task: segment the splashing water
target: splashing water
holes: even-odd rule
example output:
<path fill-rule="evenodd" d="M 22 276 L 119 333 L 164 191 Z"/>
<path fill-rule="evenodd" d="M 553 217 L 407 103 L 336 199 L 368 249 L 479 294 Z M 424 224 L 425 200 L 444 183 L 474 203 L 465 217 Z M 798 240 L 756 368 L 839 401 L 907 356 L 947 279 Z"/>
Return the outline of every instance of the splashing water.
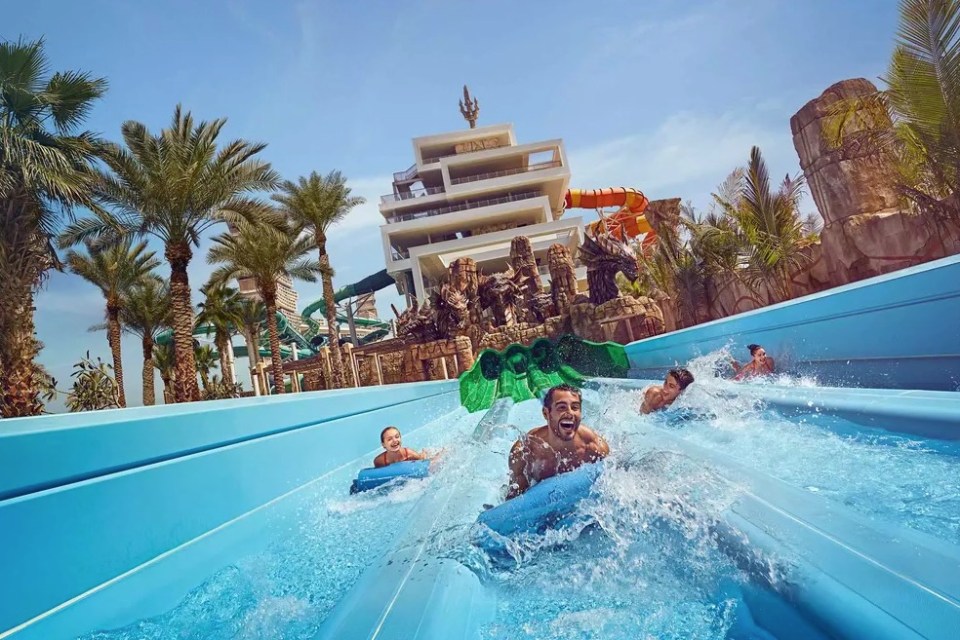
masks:
<path fill-rule="evenodd" d="M 766 407 L 750 390 L 764 386 L 816 388 L 815 378 L 792 378 L 782 375 L 756 378 L 735 384 L 721 378 L 729 352 L 721 350 L 691 361 L 690 368 L 697 379 L 667 411 L 639 418 L 645 426 L 664 429 L 694 444 L 718 452 L 748 466 L 830 500 L 834 500 L 872 518 L 909 527 L 955 544 L 960 544 L 960 448 L 949 444 L 863 426 L 822 412 L 788 417 Z M 635 412 L 642 400 L 642 392 L 609 385 L 599 391 L 602 416 L 614 424 L 637 419 Z"/>

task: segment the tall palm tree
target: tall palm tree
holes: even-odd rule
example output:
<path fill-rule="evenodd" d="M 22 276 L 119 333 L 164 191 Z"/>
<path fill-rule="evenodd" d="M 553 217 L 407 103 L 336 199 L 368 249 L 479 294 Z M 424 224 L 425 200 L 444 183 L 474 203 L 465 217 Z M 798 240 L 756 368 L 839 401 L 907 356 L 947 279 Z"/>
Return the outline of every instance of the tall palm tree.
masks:
<path fill-rule="evenodd" d="M 317 261 L 305 257 L 313 247 L 313 239 L 309 236 L 280 231 L 271 227 L 241 223 L 236 226 L 236 233 L 223 234 L 214 238 L 214 245 L 208 253 L 208 263 L 220 265 L 209 278 L 212 283 L 225 283 L 235 278 L 254 277 L 265 307 L 271 354 L 273 374 L 278 394 L 283 392 L 283 371 L 278 328 L 276 298 L 278 277 L 285 276 L 314 282 L 317 275 L 327 272 L 329 268 Z"/>
<path fill-rule="evenodd" d="M 259 339 L 262 325 L 266 317 L 266 309 L 261 300 L 244 297 L 240 305 L 240 319 L 246 345 L 251 374 L 251 382 L 256 388 L 257 382 L 253 377 L 253 371 L 261 360 L 259 351 L 260 343 Z"/>
<path fill-rule="evenodd" d="M 195 348 L 195 361 L 196 371 L 200 376 L 203 390 L 208 392 L 210 384 L 210 371 L 216 368 L 218 360 L 218 356 L 211 345 L 205 344 Z"/>
<path fill-rule="evenodd" d="M 170 284 L 175 355 L 179 374 L 175 379 L 175 394 L 177 402 L 199 400 L 192 343 L 194 320 L 187 269 L 200 238 L 207 229 L 221 222 L 257 221 L 267 205 L 250 194 L 275 188 L 279 178 L 269 165 L 255 157 L 266 145 L 237 140 L 218 146 L 218 139 L 226 119 L 195 123 L 191 114 L 177 105 L 170 127 L 154 135 L 140 122 L 126 121 L 121 128 L 124 146 L 109 145 L 104 159 L 109 171 L 103 178 L 100 196 L 114 209 L 110 215 L 104 214 L 78 221 L 66 230 L 67 243 L 92 236 L 128 235 L 153 235 L 165 243 L 164 255 L 171 268 Z"/>
<path fill-rule="evenodd" d="M 312 234 L 319 254 L 319 263 L 323 267 L 322 284 L 328 330 L 328 341 L 331 351 L 334 382 L 338 388 L 346 385 L 339 341 L 339 326 L 337 319 L 332 278 L 334 273 L 331 267 L 326 245 L 328 233 L 331 227 L 342 220 L 355 207 L 365 203 L 364 198 L 351 195 L 351 190 L 346 184 L 346 178 L 338 171 L 332 171 L 324 177 L 312 171 L 309 176 L 299 178 L 296 183 L 286 180 L 280 186 L 280 192 L 272 196 L 284 213 L 298 229 L 303 229 Z"/>
<path fill-rule="evenodd" d="M 176 375 L 176 368 L 174 351 L 172 341 L 165 344 L 155 344 L 153 351 L 153 365 L 160 373 L 163 384 L 163 389 L 164 403 L 167 404 L 174 402 L 173 389 L 173 381 Z"/>
<path fill-rule="evenodd" d="M 220 357 L 220 364 L 223 382 L 231 387 L 235 382 L 233 377 L 229 359 L 229 343 L 233 333 L 241 327 L 243 319 L 241 313 L 242 298 L 236 289 L 222 284 L 207 283 L 201 290 L 205 297 L 204 301 L 199 304 L 199 311 L 196 322 L 197 326 L 208 324 L 214 328 L 214 341 Z"/>
<path fill-rule="evenodd" d="M 92 164 L 100 149 L 101 142 L 92 132 L 78 130 L 93 104 L 106 91 L 107 81 L 79 71 L 66 71 L 49 74 L 43 41 L 0 42 L 0 364 L 0 417 L 38 415 L 43 407 L 38 395 L 33 361 L 40 345 L 34 338 L 33 297 L 48 271 L 59 264 L 51 242 L 64 213 L 79 205 L 94 208 Z"/>
<path fill-rule="evenodd" d="M 766 166 L 759 148 L 753 146 L 740 189 L 740 199 L 735 203 L 717 199 L 724 212 L 735 224 L 743 238 L 746 255 L 746 277 L 758 287 L 765 283 L 770 289 L 772 303 L 793 297 L 791 275 L 807 264 L 809 257 L 803 249 L 808 244 L 798 206 L 803 187 L 803 176 L 792 178 L 787 176 L 777 191 L 772 188 Z"/>
<path fill-rule="evenodd" d="M 134 246 L 130 237 L 117 242 L 99 246 L 88 240 L 84 242 L 88 253 L 84 254 L 70 250 L 65 259 L 71 271 L 99 288 L 106 301 L 106 310 L 108 341 L 112 353 L 114 376 L 119 389 L 119 404 L 121 408 L 126 407 L 121 356 L 121 330 L 120 315 L 123 304 L 123 294 L 135 285 L 151 275 L 151 271 L 161 264 L 154 252 L 146 250 L 147 243 L 143 240 Z"/>
<path fill-rule="evenodd" d="M 155 341 L 160 332 L 170 325 L 169 284 L 160 278 L 147 278 L 124 293 L 120 313 L 120 318 L 123 329 L 141 339 L 143 358 L 143 406 L 155 405 L 154 376 L 154 355 L 157 348 Z"/>

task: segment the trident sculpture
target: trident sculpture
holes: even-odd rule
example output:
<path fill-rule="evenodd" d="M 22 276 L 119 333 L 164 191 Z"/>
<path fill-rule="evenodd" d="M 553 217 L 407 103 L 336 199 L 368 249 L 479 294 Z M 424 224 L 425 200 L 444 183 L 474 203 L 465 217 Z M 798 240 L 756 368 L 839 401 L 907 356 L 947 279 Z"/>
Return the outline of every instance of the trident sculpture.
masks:
<path fill-rule="evenodd" d="M 459 101 L 459 105 L 461 114 L 468 122 L 471 129 L 476 127 L 476 123 L 479 113 L 479 103 L 475 97 L 471 102 L 471 97 L 467 86 L 464 84 L 463 91 L 463 99 Z"/>

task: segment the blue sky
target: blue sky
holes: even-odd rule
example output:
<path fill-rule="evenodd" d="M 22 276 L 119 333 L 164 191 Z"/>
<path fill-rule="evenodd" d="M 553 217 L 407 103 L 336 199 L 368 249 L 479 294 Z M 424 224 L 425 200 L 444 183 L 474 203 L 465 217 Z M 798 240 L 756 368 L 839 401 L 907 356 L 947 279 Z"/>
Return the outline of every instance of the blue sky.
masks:
<path fill-rule="evenodd" d="M 337 287 L 382 269 L 376 202 L 391 190 L 390 174 L 412 164 L 411 137 L 464 127 L 456 105 L 464 82 L 481 101 L 480 124 L 513 122 L 520 142 L 562 137 L 567 147 L 575 187 L 636 186 L 653 198 L 679 196 L 705 208 L 711 191 L 734 168 L 745 163 L 752 145 L 760 145 L 773 175 L 799 172 L 788 120 L 803 104 L 840 79 L 882 75 L 891 51 L 897 16 L 896 0 L 646 0 L 582 2 L 548 1 L 299 2 L 248 0 L 133 2 L 124 0 L 48 1 L 5 6 L 0 38 L 45 37 L 53 69 L 83 69 L 108 78 L 111 90 L 92 112 L 87 127 L 117 140 L 122 121 L 136 119 L 155 129 L 166 125 L 178 101 L 200 118 L 229 117 L 225 135 L 270 143 L 263 155 L 286 177 L 340 168 L 367 202 L 330 236 Z M 110 360 L 105 335 L 85 330 L 103 319 L 103 301 L 96 289 L 70 274 L 55 274 L 36 300 L 38 335 L 47 346 L 39 357 L 66 389 L 72 365 L 86 350 Z M 141 359 L 138 341 L 128 337 L 122 342 L 128 403 L 140 404 Z M 204 260 L 208 239 L 203 242 L 190 269 L 191 284 L 197 289 L 211 271 Z M 297 283 L 302 307 L 319 296 L 319 285 Z M 377 297 L 384 318 L 395 295 L 386 291 Z"/>

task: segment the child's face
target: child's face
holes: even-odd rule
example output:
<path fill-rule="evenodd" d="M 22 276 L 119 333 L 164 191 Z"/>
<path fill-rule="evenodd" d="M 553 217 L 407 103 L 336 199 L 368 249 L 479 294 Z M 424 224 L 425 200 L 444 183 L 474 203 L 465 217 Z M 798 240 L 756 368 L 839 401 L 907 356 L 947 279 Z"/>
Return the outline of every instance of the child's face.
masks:
<path fill-rule="evenodd" d="M 401 435 L 398 429 L 391 429 L 384 435 L 382 443 L 384 448 L 389 451 L 398 451 L 401 447 Z"/>

